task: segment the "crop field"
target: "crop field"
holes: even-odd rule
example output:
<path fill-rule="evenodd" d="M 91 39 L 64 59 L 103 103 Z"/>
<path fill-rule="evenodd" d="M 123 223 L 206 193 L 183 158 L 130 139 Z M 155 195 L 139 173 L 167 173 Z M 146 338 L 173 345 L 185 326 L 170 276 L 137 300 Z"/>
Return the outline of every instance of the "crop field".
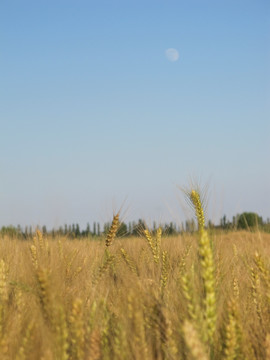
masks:
<path fill-rule="evenodd" d="M 198 231 L 193 235 L 185 233 L 176 237 L 167 237 L 159 229 L 155 232 L 144 230 L 141 237 L 118 238 L 116 233 L 119 225 L 119 216 L 115 216 L 107 236 L 96 240 L 71 240 L 64 237 L 53 239 L 38 231 L 32 240 L 12 239 L 6 236 L 0 242 L 0 360 L 11 359 L 77 360 L 120 359 L 124 360 L 135 359 L 193 359 L 197 360 L 212 359 L 270 359 L 270 235 L 259 231 L 248 231 L 209 233 L 204 229 L 204 219 L 199 198 L 194 191 L 191 197 L 198 222 Z"/>

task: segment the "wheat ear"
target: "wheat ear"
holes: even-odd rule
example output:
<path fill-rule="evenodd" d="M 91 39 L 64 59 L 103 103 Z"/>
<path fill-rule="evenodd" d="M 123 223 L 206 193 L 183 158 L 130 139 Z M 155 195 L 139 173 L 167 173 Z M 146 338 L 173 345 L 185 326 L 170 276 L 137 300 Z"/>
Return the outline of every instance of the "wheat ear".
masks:
<path fill-rule="evenodd" d="M 113 220 L 110 228 L 106 238 L 106 245 L 107 247 L 111 245 L 115 237 L 120 225 L 119 217 L 119 213 L 113 217 Z"/>
<path fill-rule="evenodd" d="M 207 232 L 205 229 L 205 220 L 204 213 L 200 196 L 198 192 L 193 189 L 190 194 L 190 199 L 194 207 L 198 223 L 199 235 L 199 253 L 201 272 L 203 282 L 205 295 L 204 296 L 204 315 L 206 323 L 208 339 L 208 343 L 213 343 L 213 336 L 215 332 L 216 326 L 216 305 L 215 282 L 215 275 L 213 253 L 209 237 Z"/>

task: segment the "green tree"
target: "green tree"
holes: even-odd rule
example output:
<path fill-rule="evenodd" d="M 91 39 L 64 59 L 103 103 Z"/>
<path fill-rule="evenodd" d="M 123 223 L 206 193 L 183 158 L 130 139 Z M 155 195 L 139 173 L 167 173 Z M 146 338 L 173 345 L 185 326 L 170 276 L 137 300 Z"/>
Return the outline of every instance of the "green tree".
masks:
<path fill-rule="evenodd" d="M 134 222 L 133 228 L 132 235 L 139 236 L 141 235 L 146 228 L 144 221 L 141 219 L 139 219 L 137 224 L 135 223 Z"/>
<path fill-rule="evenodd" d="M 89 221 L 87 224 L 86 231 L 86 235 L 89 236 L 91 231 Z"/>
<path fill-rule="evenodd" d="M 176 235 L 177 231 L 176 230 L 176 225 L 172 222 L 171 221 L 169 225 L 167 224 L 166 223 L 163 229 L 163 232 L 167 234 L 168 235 Z"/>
<path fill-rule="evenodd" d="M 79 224 L 76 224 L 75 229 L 75 236 L 78 237 L 80 236 L 80 229 Z"/>
<path fill-rule="evenodd" d="M 109 222 L 105 222 L 107 223 L 104 223 L 103 230 L 104 234 L 107 234 L 110 228 L 110 224 L 111 225 Z"/>
<path fill-rule="evenodd" d="M 64 232 L 64 230 L 62 226 L 60 226 L 58 230 L 58 234 L 59 236 L 63 236 Z"/>
<path fill-rule="evenodd" d="M 132 232 L 132 224 L 130 221 L 128 224 L 128 230 L 129 236 Z"/>
<path fill-rule="evenodd" d="M 117 236 L 121 236 L 119 237 L 127 235 L 128 231 L 127 225 L 125 223 L 121 223 L 117 232 Z"/>
<path fill-rule="evenodd" d="M 237 226 L 238 229 L 244 229 L 253 228 L 259 226 L 260 226 L 263 224 L 262 217 L 261 218 L 258 214 L 251 212 L 244 212 L 239 216 Z"/>
<path fill-rule="evenodd" d="M 17 228 L 15 228 L 15 227 L 11 225 L 6 227 L 4 225 L 1 229 L 1 235 L 7 235 L 8 237 L 15 238 L 18 234 Z"/>

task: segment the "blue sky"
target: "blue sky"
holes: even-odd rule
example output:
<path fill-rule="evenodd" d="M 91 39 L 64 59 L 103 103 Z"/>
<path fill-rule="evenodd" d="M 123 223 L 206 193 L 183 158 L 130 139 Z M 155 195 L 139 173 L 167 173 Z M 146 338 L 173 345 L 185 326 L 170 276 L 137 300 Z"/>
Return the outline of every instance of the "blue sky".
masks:
<path fill-rule="evenodd" d="M 200 178 L 202 184 L 209 183 L 209 216 L 217 220 L 225 213 L 229 217 L 243 211 L 256 211 L 265 218 L 270 216 L 270 134 L 270 2 L 265 0 L 191 1 L 150 0 L 122 1 L 59 1 L 17 1 L 3 0 L 0 5 L 1 74 L 0 79 L 0 225 L 19 224 L 56 226 L 66 223 L 78 222 L 83 226 L 89 221 L 107 221 L 124 202 L 125 221 L 141 218 L 165 221 L 184 221 L 186 215 L 181 209 L 181 193 L 176 187 L 188 185 L 190 177 Z M 166 58 L 165 50 L 174 47 L 179 53 L 179 59 L 173 63 Z"/>

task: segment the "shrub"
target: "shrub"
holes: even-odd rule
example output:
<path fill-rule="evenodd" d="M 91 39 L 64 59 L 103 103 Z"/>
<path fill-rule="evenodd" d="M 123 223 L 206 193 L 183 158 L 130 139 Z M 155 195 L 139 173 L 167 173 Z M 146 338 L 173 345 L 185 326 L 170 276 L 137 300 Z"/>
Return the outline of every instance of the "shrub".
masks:
<path fill-rule="evenodd" d="M 238 229 L 245 229 L 252 228 L 257 226 L 261 226 L 263 224 L 262 217 L 261 218 L 258 214 L 251 212 L 244 212 L 239 216 L 237 226 Z"/>

